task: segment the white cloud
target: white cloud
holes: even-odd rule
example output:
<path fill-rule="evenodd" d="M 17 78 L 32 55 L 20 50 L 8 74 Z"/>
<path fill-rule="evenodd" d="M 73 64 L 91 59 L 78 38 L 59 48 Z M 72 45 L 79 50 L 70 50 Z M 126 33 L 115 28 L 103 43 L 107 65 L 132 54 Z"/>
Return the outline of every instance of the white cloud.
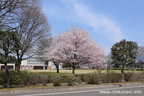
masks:
<path fill-rule="evenodd" d="M 58 18 L 60 14 L 60 10 L 56 7 L 50 6 L 44 6 L 43 4 L 43 12 L 49 17 L 54 17 Z"/>
<path fill-rule="evenodd" d="M 83 3 L 78 0 L 59 0 L 61 1 L 60 4 L 51 5 L 45 4 L 45 6 L 43 6 L 43 9 L 44 13 L 48 16 L 48 20 L 49 18 L 53 18 L 57 20 L 62 20 L 66 24 L 77 24 L 81 26 L 85 25 L 90 27 L 97 33 L 101 35 L 104 40 L 104 42 L 102 40 L 101 44 L 103 42 L 103 48 L 105 49 L 105 53 L 108 54 L 110 51 L 110 47 L 107 46 L 111 46 L 111 44 L 119 41 L 125 37 L 128 38 L 129 36 L 129 35 L 123 37 L 123 33 L 121 29 L 116 23 L 116 22 L 108 17 L 107 17 L 103 14 L 97 13 L 91 9 L 90 5 L 86 4 Z M 107 39 L 110 44 L 105 44 L 108 42 L 106 41 Z M 58 26 L 56 27 L 60 27 L 62 26 Z M 57 28 L 53 29 L 56 30 Z M 65 25 L 67 26 L 69 25 Z M 55 27 L 54 25 L 53 27 Z M 126 33 L 124 34 L 126 35 Z"/>
<path fill-rule="evenodd" d="M 76 12 L 73 14 L 76 14 L 78 16 L 76 20 L 81 20 L 82 22 L 83 23 L 84 23 L 93 28 L 95 31 L 96 33 L 101 27 L 102 31 L 99 33 L 101 34 L 107 37 L 108 37 L 108 39 L 114 42 L 120 41 L 123 38 L 121 29 L 120 28 L 120 27 L 115 24 L 115 22 L 107 17 L 105 17 L 105 16 L 91 11 L 88 6 L 85 5 L 81 3 L 76 2 L 76 0 L 62 0 L 62 2 L 66 5 L 70 12 L 73 11 L 71 12 Z"/>

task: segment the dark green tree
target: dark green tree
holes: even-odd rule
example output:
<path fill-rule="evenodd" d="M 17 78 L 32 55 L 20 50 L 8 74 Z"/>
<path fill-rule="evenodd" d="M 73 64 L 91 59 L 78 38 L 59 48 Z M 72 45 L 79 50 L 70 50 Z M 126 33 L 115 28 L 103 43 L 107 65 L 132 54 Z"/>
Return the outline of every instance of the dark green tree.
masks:
<path fill-rule="evenodd" d="M 118 42 L 112 46 L 111 51 L 111 53 L 112 57 L 111 57 L 113 61 L 113 64 L 117 67 L 121 67 L 122 83 L 124 80 L 124 68 L 127 66 L 132 66 L 135 62 L 135 60 L 137 56 L 137 51 L 138 47 L 136 42 L 130 41 L 126 41 L 125 39 L 123 40 L 119 42 Z"/>
<path fill-rule="evenodd" d="M 71 68 L 72 67 L 70 63 L 68 62 L 65 63 L 61 66 L 64 68 Z"/>
<path fill-rule="evenodd" d="M 13 51 L 15 46 L 15 42 L 18 42 L 16 38 L 16 32 L 10 31 L 1 31 L 0 29 L 0 62 L 2 65 L 3 63 L 5 67 L 6 79 L 6 87 L 10 88 L 8 87 L 10 87 L 9 84 L 9 79 L 10 79 L 8 66 L 7 63 L 11 63 L 15 62 L 15 58 L 13 54 Z"/>

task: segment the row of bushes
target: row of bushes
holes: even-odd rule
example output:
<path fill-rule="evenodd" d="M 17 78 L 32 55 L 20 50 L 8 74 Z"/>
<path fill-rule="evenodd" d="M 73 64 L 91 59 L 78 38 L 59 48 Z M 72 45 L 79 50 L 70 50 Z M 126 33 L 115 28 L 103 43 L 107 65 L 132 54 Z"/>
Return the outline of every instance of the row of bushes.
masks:
<path fill-rule="evenodd" d="M 92 84 L 98 84 L 99 82 L 106 83 L 110 83 L 121 82 L 122 78 L 121 79 L 121 74 L 119 73 L 117 73 L 113 71 L 107 71 L 107 73 L 92 73 L 87 75 L 88 79 L 87 77 L 87 83 Z M 129 73 L 125 73 L 124 78 L 125 81 L 144 81 L 144 72 L 140 73 L 136 73 L 132 72 L 133 73 L 127 72 Z"/>
<path fill-rule="evenodd" d="M 143 69 L 141 68 L 126 68 L 123 70 L 133 71 L 134 70 L 139 71 L 143 71 Z M 107 70 L 121 70 L 121 68 L 107 68 Z"/>
<path fill-rule="evenodd" d="M 67 83 L 67 85 L 71 86 L 75 84 L 76 83 L 87 82 L 89 84 L 108 83 L 121 82 L 121 75 L 120 73 L 116 73 L 113 71 L 107 71 L 106 73 L 96 72 L 88 74 L 75 74 L 77 75 L 69 74 L 56 74 L 52 73 L 44 74 L 38 74 L 26 71 L 16 72 L 18 71 L 10 71 L 10 85 L 13 86 L 19 85 L 23 86 L 34 85 L 41 84 L 45 85 L 49 83 L 53 83 L 54 86 L 60 86 L 62 82 L 63 83 Z M 125 81 L 144 81 L 144 72 L 142 73 L 125 73 Z M 1 85 L 5 86 L 6 80 L 6 76 L 5 72 L 1 71 L 0 72 L 0 85 Z"/>
<path fill-rule="evenodd" d="M 42 75 L 32 73 L 27 71 L 23 71 L 19 72 L 15 71 L 10 71 L 10 85 L 20 85 L 24 86 L 29 85 L 44 84 L 48 83 L 48 76 L 41 74 Z M 6 80 L 6 75 L 4 71 L 1 71 L 0 74 L 0 85 L 1 85 L 5 86 Z"/>
<path fill-rule="evenodd" d="M 55 85 L 53 86 L 58 86 L 62 83 L 66 83 L 70 86 L 73 85 L 74 81 L 75 83 L 75 76 L 71 74 L 64 74 L 66 75 L 60 74 L 38 74 L 26 71 L 22 71 L 20 72 L 12 70 L 11 72 L 10 70 L 10 86 L 15 86 L 19 85 L 24 86 L 34 85 L 41 84 L 45 85 L 49 83 L 53 83 Z M 6 86 L 5 85 L 6 81 L 6 75 L 4 71 L 0 71 L 0 85 Z"/>

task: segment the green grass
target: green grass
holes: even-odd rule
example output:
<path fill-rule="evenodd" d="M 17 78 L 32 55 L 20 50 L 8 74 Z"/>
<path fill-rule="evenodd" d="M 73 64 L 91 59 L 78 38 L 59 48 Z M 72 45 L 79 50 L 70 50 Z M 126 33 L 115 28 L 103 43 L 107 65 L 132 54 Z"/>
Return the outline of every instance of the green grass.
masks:
<path fill-rule="evenodd" d="M 76 74 L 86 74 L 94 72 L 96 72 L 98 71 L 94 69 L 84 70 L 85 69 L 79 70 L 80 69 L 77 70 L 76 68 L 75 73 Z M 30 72 L 37 73 L 41 73 L 39 74 L 44 73 L 51 73 L 55 74 L 56 72 L 56 70 L 30 70 Z M 59 70 L 60 73 L 58 74 L 71 74 L 72 72 L 72 70 Z M 125 70 L 125 72 L 137 72 L 138 73 L 143 71 L 137 71 Z M 117 73 L 120 73 L 122 71 L 120 70 L 110 70 L 115 72 Z M 107 72 L 107 70 L 101 70 L 102 74 L 103 73 Z"/>

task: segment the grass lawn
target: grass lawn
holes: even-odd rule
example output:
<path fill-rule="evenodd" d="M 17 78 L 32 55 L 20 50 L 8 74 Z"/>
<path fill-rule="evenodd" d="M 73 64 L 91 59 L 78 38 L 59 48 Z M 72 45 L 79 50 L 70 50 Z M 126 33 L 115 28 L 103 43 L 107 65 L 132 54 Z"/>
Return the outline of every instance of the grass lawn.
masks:
<path fill-rule="evenodd" d="M 95 72 L 96 72 L 98 71 L 94 69 L 86 70 L 81 70 L 77 69 L 76 71 L 75 69 L 75 74 L 85 74 Z M 49 72 L 56 73 L 56 70 L 30 70 L 30 72 L 38 73 L 42 73 Z M 59 70 L 60 73 L 72 73 L 72 70 Z M 129 71 L 125 70 L 125 72 L 143 72 L 141 71 Z M 107 72 L 107 70 L 101 70 L 102 74 L 103 73 Z M 122 72 L 119 70 L 111 70 L 117 72 L 118 73 Z"/>

